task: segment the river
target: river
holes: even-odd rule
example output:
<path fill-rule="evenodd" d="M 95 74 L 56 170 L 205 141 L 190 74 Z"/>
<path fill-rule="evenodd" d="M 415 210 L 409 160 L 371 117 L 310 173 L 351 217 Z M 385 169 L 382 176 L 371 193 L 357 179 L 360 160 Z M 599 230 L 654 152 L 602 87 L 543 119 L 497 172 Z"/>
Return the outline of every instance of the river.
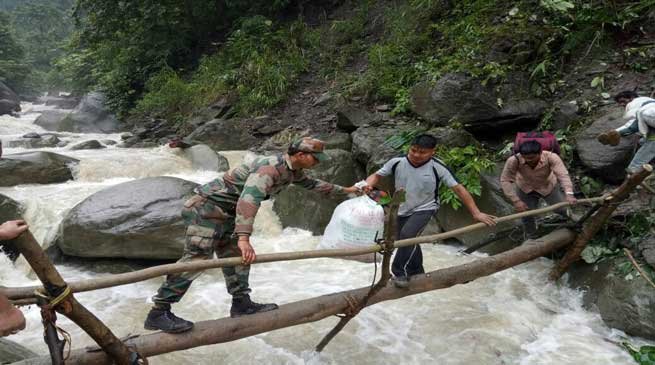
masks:
<path fill-rule="evenodd" d="M 271 332 L 229 343 L 202 347 L 151 358 L 151 364 L 426 364 L 635 364 L 630 356 L 622 349 L 608 341 L 620 341 L 624 334 L 605 326 L 598 313 L 582 308 L 582 293 L 562 285 L 555 285 L 546 280 L 553 263 L 550 259 L 542 258 L 464 285 L 382 303 L 368 308 L 355 317 L 320 355 L 311 350 L 338 321 L 336 317 L 317 322 Z M 3 187 L 0 192 L 22 203 L 27 208 L 25 217 L 37 239 L 45 246 L 52 242 L 67 211 L 93 193 L 122 182 L 149 176 L 175 176 L 203 184 L 219 175 L 215 172 L 193 170 L 189 161 L 176 151 L 165 146 L 147 149 L 125 149 L 112 146 L 105 149 L 73 151 L 68 147 L 43 149 L 81 160 L 74 181 L 58 184 Z M 263 302 L 276 301 L 281 304 L 371 284 L 373 265 L 331 258 L 255 265 L 251 271 L 252 299 Z M 150 307 L 149 300 L 163 280 L 158 278 L 136 284 L 76 294 L 77 299 L 109 326 L 118 337 L 147 332 L 143 328 L 143 321 Z M 174 306 L 174 312 L 184 318 L 195 321 L 224 317 L 229 314 L 230 302 L 220 270 L 210 270 L 198 279 L 180 304 Z M 282 227 L 267 201 L 257 217 L 252 241 L 257 253 L 267 253 L 314 249 L 320 238 L 300 229 Z M 40 111 L 51 107 L 24 104 L 20 117 L 0 116 L 0 138 L 6 142 L 29 132 L 44 133 L 34 122 Z M 38 307 L 23 307 L 28 323 L 26 330 L 8 338 L 42 354 L 47 354 Z M 458 246 L 424 245 L 425 268 L 431 270 L 469 262 L 476 256 L 461 256 Z M 0 254 L 0 286 L 38 285 L 24 261 L 13 263 Z M 103 275 L 89 265 L 62 264 L 57 267 L 67 281 Z M 73 348 L 91 345 L 93 340 L 60 314 L 58 324 L 71 334 Z M 98 135 L 62 133 L 59 138 L 73 143 L 89 139 L 121 139 L 119 134 Z M 250 154 L 232 150 L 224 153 L 231 166 Z M 18 148 L 5 148 L 4 155 L 26 150 Z"/>

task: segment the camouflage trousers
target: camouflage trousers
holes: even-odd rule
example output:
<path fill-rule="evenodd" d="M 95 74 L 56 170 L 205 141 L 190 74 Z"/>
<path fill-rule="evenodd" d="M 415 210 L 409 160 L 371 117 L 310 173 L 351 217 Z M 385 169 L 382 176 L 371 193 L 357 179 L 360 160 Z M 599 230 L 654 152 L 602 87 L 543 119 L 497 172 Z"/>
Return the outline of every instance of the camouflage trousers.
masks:
<path fill-rule="evenodd" d="M 218 258 L 235 257 L 242 256 L 237 246 L 237 239 L 233 237 L 234 227 L 234 215 L 225 211 L 234 212 L 233 207 L 222 207 L 200 195 L 196 195 L 185 202 L 182 214 L 186 227 L 184 254 L 178 263 L 212 259 L 215 252 Z M 193 271 L 167 275 L 166 280 L 152 299 L 155 303 L 167 304 L 179 302 L 185 294 L 193 281 L 202 274 L 202 271 Z M 228 293 L 235 297 L 244 296 L 250 292 L 248 280 L 250 265 L 239 265 L 238 266 L 222 268 Z"/>

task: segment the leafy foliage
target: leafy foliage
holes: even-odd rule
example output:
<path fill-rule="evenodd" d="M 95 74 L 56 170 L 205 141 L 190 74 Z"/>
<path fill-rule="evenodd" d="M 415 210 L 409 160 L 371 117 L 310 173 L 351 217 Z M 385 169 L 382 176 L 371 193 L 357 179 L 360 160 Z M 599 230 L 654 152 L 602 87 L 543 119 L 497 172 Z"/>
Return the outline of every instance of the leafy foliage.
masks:
<path fill-rule="evenodd" d="M 629 343 L 624 341 L 621 345 L 625 348 L 639 365 L 655 365 L 655 346 L 644 346 L 637 348 Z"/>
<path fill-rule="evenodd" d="M 9 26 L 9 15 L 0 11 L 0 81 L 4 82 L 12 89 L 19 91 L 24 84 L 29 74 L 29 67 L 24 60 L 24 50 L 18 42 L 12 30 Z"/>

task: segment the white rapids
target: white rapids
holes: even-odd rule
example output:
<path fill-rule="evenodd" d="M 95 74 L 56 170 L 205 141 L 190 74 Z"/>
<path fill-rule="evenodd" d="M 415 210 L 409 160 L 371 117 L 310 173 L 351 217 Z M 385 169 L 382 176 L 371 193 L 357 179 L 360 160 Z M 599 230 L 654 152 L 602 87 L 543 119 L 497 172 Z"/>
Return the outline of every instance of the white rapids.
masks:
<path fill-rule="evenodd" d="M 202 347 L 150 358 L 150 364 L 399 364 L 571 364 L 634 364 L 631 356 L 609 341 L 620 341 L 624 334 L 605 325 L 598 314 L 582 308 L 582 292 L 554 285 L 546 280 L 553 261 L 543 258 L 467 284 L 383 303 L 367 308 L 351 321 L 320 355 L 312 349 L 337 322 L 336 318 L 279 330 L 228 343 Z M 112 147 L 100 150 L 73 151 L 65 147 L 45 149 L 81 160 L 74 181 L 58 184 L 3 187 L 0 192 L 26 205 L 26 219 L 37 239 L 46 247 L 55 237 L 60 223 L 71 208 L 90 195 L 112 185 L 143 177 L 168 175 L 203 183 L 218 176 L 217 172 L 193 170 L 189 161 L 173 149 L 162 147 L 146 149 L 127 149 Z M 371 284 L 373 264 L 331 259 L 310 260 L 254 265 L 251 271 L 252 298 L 258 301 L 275 301 L 281 304 Z M 162 277 L 135 284 L 77 294 L 77 298 L 112 329 L 117 336 L 144 333 L 143 322 L 150 307 L 149 299 L 162 282 Z M 182 302 L 173 307 L 178 316 L 194 321 L 225 317 L 229 314 L 230 302 L 220 270 L 210 270 L 196 280 Z M 257 218 L 253 243 L 257 253 L 266 253 L 315 249 L 320 238 L 302 230 L 282 227 L 269 202 L 264 204 Z M 32 122 L 45 107 L 36 105 L 23 105 L 25 112 L 18 117 L 0 116 L 0 138 L 6 142 L 28 132 L 45 132 Z M 27 329 L 9 338 L 41 354 L 47 354 L 38 307 L 23 308 L 28 322 Z M 424 245 L 425 268 L 430 270 L 466 263 L 475 258 L 459 255 L 456 246 Z M 38 281 L 30 275 L 25 263 L 19 260 L 15 265 L 0 254 L 0 285 L 11 286 L 37 285 Z M 58 324 L 72 334 L 74 348 L 81 348 L 94 342 L 71 322 L 60 314 Z M 67 280 L 90 278 L 100 275 L 84 266 L 65 264 L 57 267 Z M 93 135 L 66 133 L 60 138 L 75 141 L 90 139 L 120 139 L 119 134 Z M 232 166 L 248 154 L 232 150 L 224 153 Z M 5 147 L 5 154 L 24 151 Z"/>

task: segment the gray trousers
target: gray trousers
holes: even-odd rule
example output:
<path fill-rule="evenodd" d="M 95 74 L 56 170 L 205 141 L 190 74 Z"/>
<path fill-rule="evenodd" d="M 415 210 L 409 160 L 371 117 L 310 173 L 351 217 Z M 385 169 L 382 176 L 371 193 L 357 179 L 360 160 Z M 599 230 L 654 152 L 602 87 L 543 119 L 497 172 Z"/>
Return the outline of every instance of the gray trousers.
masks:
<path fill-rule="evenodd" d="M 639 148 L 627 168 L 628 173 L 635 173 L 640 170 L 643 165 L 648 163 L 655 158 L 655 141 L 646 140 Z"/>
<path fill-rule="evenodd" d="M 530 210 L 538 208 L 540 199 L 543 199 L 548 205 L 552 205 L 561 202 L 565 201 L 565 197 L 561 189 L 559 184 L 556 184 L 551 193 L 545 196 L 542 195 L 534 191 L 528 193 L 524 193 L 521 189 L 517 187 L 516 190 L 519 199 L 527 205 Z M 530 234 L 536 232 L 536 226 L 534 217 L 525 217 L 521 219 L 526 232 Z M 562 208 L 555 211 L 559 215 L 566 216 L 566 208 Z"/>

